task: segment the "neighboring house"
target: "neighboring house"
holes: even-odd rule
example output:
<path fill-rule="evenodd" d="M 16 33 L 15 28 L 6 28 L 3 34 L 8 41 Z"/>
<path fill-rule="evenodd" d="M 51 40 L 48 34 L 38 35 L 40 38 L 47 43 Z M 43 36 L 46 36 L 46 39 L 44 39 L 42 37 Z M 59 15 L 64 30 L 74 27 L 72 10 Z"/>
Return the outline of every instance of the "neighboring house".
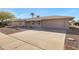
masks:
<path fill-rule="evenodd" d="M 31 18 L 23 20 L 20 20 L 12 22 L 12 25 L 19 26 L 23 26 L 35 28 L 41 27 L 42 28 L 53 28 L 64 29 L 68 29 L 69 27 L 69 20 L 71 20 L 75 17 L 63 16 L 44 16 L 46 17 L 41 17 Z"/>
<path fill-rule="evenodd" d="M 22 26 L 26 26 L 26 21 L 22 20 L 17 20 L 15 21 L 9 22 L 9 24 L 7 25 L 12 26 L 16 26 L 17 28 L 17 26 L 21 27 Z"/>

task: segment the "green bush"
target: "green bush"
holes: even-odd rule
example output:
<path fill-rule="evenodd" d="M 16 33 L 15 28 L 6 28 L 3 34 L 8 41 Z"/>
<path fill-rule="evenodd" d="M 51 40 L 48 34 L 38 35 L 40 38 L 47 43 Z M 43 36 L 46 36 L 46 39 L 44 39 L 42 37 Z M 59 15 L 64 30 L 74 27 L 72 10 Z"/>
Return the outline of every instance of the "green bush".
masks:
<path fill-rule="evenodd" d="M 7 26 L 8 25 L 7 22 L 2 22 L 4 23 L 0 22 L 0 28 L 3 27 Z"/>

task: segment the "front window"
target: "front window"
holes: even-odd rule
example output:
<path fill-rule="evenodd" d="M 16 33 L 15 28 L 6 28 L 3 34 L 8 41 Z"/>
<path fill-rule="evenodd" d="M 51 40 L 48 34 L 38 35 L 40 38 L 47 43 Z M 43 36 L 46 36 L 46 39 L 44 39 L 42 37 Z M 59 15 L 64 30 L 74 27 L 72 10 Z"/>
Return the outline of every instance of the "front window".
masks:
<path fill-rule="evenodd" d="M 39 26 L 40 25 L 40 21 L 38 21 Z"/>
<path fill-rule="evenodd" d="M 33 20 L 32 24 L 36 23 L 34 22 Z"/>

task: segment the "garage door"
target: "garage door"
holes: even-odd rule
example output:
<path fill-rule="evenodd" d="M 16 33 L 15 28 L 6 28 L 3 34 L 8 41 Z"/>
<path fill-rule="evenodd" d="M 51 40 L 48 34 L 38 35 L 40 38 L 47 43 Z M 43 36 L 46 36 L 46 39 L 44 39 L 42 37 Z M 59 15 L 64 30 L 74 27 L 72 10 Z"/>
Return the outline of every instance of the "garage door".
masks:
<path fill-rule="evenodd" d="M 63 28 L 64 29 L 65 28 L 64 24 L 65 26 L 64 21 L 65 20 L 53 20 L 49 21 L 43 21 L 43 25 L 42 23 L 43 27 L 44 27 L 57 28 Z"/>

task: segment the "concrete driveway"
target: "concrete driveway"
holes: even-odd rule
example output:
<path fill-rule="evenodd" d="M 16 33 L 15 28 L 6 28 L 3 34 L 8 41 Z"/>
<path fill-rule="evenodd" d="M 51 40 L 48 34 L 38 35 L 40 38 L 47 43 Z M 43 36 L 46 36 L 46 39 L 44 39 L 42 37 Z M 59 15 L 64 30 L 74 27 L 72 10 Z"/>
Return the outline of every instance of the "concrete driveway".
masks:
<path fill-rule="evenodd" d="M 15 49 L 21 50 L 25 50 L 23 49 L 28 50 L 38 50 L 39 49 L 40 51 L 40 48 L 34 46 L 28 43 L 26 43 L 17 39 L 14 38 L 2 33 L 0 33 L 0 50 L 17 50 Z"/>
<path fill-rule="evenodd" d="M 67 30 L 60 30 L 56 32 L 55 30 L 55 32 L 45 31 L 31 30 L 26 30 L 28 31 L 18 32 L 20 33 L 9 34 L 9 36 L 10 36 L 21 41 L 25 43 L 28 43 L 34 46 L 40 48 L 38 49 L 52 50 L 60 50 L 64 49 L 65 36 L 66 34 L 65 35 L 66 31 Z M 22 49 L 25 48 L 23 47 L 27 45 L 23 45 L 15 49 Z M 63 33 L 62 34 L 62 32 L 63 32 Z M 28 47 L 29 47 L 29 46 L 28 45 Z"/>

